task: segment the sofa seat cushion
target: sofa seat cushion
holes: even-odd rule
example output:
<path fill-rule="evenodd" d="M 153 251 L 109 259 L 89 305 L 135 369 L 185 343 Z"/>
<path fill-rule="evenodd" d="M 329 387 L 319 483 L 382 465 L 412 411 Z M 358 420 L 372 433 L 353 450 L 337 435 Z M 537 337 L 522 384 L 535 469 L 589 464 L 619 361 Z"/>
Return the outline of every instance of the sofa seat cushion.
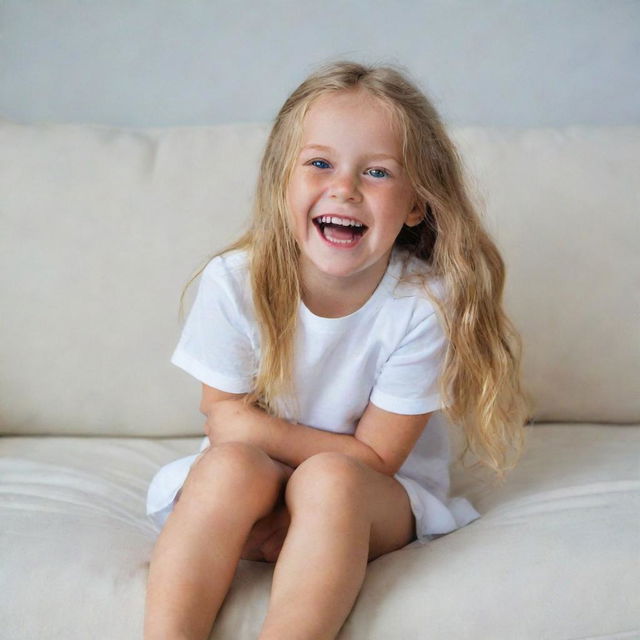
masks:
<path fill-rule="evenodd" d="M 419 638 L 520 638 L 637 637 L 640 588 L 640 425 L 546 424 L 528 428 L 528 452 L 502 488 L 479 483 L 477 474 L 453 465 L 452 474 L 453 493 L 468 496 L 483 516 L 468 526 L 422 546 L 415 543 L 371 562 L 357 602 L 339 637 L 362 640 Z M 159 466 L 197 450 L 200 438 L 162 439 L 158 438 L 36 437 L 0 437 L 0 589 L 3 594 L 0 611 L 5 637 L 14 639 L 41 638 L 134 640 L 141 637 L 148 562 L 157 533 L 144 514 L 147 485 Z M 267 606 L 274 565 L 242 560 L 216 623 L 217 639 L 257 638 Z"/>

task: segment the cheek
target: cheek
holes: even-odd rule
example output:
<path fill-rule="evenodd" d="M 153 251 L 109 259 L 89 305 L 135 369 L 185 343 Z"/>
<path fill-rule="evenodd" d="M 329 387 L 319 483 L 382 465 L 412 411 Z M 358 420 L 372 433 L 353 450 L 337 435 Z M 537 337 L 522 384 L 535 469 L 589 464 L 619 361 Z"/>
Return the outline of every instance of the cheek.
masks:
<path fill-rule="evenodd" d="M 304 191 L 302 187 L 300 179 L 295 177 L 291 179 L 287 192 L 288 201 L 291 207 L 295 207 L 295 205 L 300 204 L 301 196 Z"/>
<path fill-rule="evenodd" d="M 292 229 L 299 229 L 302 224 L 302 220 L 305 216 L 305 211 L 306 207 L 295 192 L 291 192 L 288 201 L 288 208 L 289 224 Z"/>
<path fill-rule="evenodd" d="M 287 211 L 289 228 L 294 236 L 298 241 L 301 237 L 300 235 L 305 233 L 307 205 L 301 196 L 302 194 L 298 188 L 294 185 L 290 185 L 286 195 L 287 199 Z"/>
<path fill-rule="evenodd" d="M 300 178 L 291 182 L 288 194 L 290 208 L 295 216 L 299 216 L 308 212 L 317 196 L 317 186 L 311 181 Z"/>
<path fill-rule="evenodd" d="M 414 201 L 413 197 L 404 190 L 393 190 L 384 195 L 385 205 L 388 211 L 393 211 L 393 218 L 402 218 L 403 221 L 411 210 Z"/>

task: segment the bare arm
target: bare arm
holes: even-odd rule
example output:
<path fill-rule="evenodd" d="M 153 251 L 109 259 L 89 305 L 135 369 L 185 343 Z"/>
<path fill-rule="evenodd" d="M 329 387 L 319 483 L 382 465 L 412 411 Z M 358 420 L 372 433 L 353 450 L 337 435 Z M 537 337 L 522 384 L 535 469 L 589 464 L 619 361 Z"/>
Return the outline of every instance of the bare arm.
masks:
<path fill-rule="evenodd" d="M 214 406 L 219 402 L 226 400 L 240 400 L 247 395 L 244 393 L 236 394 L 225 392 L 202 383 L 202 396 L 200 406 L 200 411 L 206 418 L 204 426 L 204 431 L 211 441 L 210 426 L 211 422 L 209 418 L 212 413 Z M 273 458 L 273 461 L 280 466 L 284 475 L 287 480 L 293 472 L 294 468 L 277 459 Z"/>
<path fill-rule="evenodd" d="M 403 463 L 425 427 L 431 413 L 416 415 L 402 415 L 385 411 L 370 403 L 360 420 L 355 435 L 339 434 L 295 423 L 270 416 L 257 407 L 248 407 L 236 400 L 224 400 L 216 404 L 208 416 L 209 428 L 214 442 L 237 440 L 249 442 L 258 446 L 272 458 L 294 468 L 314 454 L 330 451 L 344 453 L 362 461 L 374 469 L 390 476 L 394 475 Z"/>

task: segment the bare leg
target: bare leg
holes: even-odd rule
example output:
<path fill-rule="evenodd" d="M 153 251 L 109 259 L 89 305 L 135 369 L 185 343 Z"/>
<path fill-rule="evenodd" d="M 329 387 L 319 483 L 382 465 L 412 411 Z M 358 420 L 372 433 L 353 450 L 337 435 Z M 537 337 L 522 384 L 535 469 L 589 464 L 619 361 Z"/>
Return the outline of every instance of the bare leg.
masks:
<path fill-rule="evenodd" d="M 287 486 L 285 495 L 291 514 L 291 524 L 275 568 L 269 608 L 259 640 L 331 640 L 335 638 L 352 608 L 364 581 L 368 560 L 408 544 L 414 536 L 415 524 L 405 489 L 394 479 L 384 475 L 347 456 L 330 452 L 310 457 L 295 470 Z"/>
<path fill-rule="evenodd" d="M 260 449 L 243 443 L 231 442 L 210 448 L 194 465 L 184 485 L 181 496 L 158 538 L 152 554 L 148 580 L 144 636 L 145 640 L 206 639 L 233 578 L 243 547 L 255 522 L 268 514 L 276 503 L 284 480 L 282 470 Z"/>

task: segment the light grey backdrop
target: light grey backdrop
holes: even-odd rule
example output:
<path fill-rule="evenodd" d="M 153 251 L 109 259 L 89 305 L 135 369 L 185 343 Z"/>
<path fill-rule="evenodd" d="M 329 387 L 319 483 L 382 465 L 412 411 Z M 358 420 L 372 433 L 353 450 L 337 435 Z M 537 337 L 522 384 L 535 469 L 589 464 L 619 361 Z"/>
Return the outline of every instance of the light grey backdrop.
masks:
<path fill-rule="evenodd" d="M 370 63 L 390 62 L 402 65 L 431 97 L 449 123 L 507 126 L 534 126 L 578 124 L 630 124 L 640 122 L 640 2 L 633 0 L 478 0 L 474 1 L 312 0 L 152 0 L 0 0 L 0 114 L 19 121 L 91 122 L 127 126 L 193 125 L 232 122 L 265 122 L 272 119 L 286 96 L 318 63 L 342 57 Z"/>

